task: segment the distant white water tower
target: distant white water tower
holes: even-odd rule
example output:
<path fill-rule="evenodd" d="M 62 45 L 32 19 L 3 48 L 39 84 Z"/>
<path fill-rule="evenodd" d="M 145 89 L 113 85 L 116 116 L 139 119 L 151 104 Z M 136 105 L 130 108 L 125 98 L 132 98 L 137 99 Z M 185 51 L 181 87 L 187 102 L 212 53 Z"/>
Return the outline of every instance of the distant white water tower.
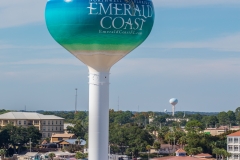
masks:
<path fill-rule="evenodd" d="M 179 101 L 175 98 L 171 98 L 169 101 L 169 102 L 172 106 L 172 116 L 174 116 L 175 111 L 175 107 L 178 102 Z"/>

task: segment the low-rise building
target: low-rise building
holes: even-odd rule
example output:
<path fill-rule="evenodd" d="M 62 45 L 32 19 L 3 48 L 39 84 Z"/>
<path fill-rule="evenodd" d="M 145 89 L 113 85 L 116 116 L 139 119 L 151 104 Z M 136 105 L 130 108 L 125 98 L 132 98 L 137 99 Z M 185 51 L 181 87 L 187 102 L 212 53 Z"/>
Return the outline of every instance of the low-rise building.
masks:
<path fill-rule="evenodd" d="M 230 154 L 231 152 L 231 157 L 228 158 L 228 160 L 240 160 L 240 131 L 239 131 L 232 133 L 228 135 L 227 136 L 227 150 Z"/>
<path fill-rule="evenodd" d="M 43 138 L 50 137 L 51 137 L 53 133 L 63 133 L 64 131 L 64 118 L 59 117 L 54 115 L 45 115 L 33 112 L 10 112 L 0 115 L 0 126 L 6 126 L 7 124 L 11 124 L 15 126 L 19 126 L 26 127 L 33 126 L 37 128 L 40 132 L 41 133 Z"/>
<path fill-rule="evenodd" d="M 52 134 L 51 138 L 51 142 L 54 143 L 64 140 L 74 139 L 78 139 L 77 138 L 74 134 L 63 133 L 65 134 Z"/>
<path fill-rule="evenodd" d="M 204 133 L 209 134 L 213 136 L 219 135 L 225 133 L 227 131 L 231 130 L 236 131 L 240 129 L 239 126 L 219 126 L 221 127 L 213 128 L 206 128 L 204 131 Z"/>

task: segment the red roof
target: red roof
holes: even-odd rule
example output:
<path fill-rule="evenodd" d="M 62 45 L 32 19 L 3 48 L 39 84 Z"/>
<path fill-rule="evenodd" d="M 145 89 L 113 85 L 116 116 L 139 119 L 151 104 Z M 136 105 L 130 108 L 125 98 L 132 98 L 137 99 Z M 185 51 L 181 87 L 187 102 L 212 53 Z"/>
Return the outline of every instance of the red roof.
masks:
<path fill-rule="evenodd" d="M 226 136 L 240 136 L 240 131 L 239 131 L 232 133 Z"/>
<path fill-rule="evenodd" d="M 186 153 L 186 151 L 182 149 L 179 149 L 175 152 L 178 153 Z"/>
<path fill-rule="evenodd" d="M 212 155 L 205 153 L 199 153 L 201 154 L 194 155 L 194 157 L 201 158 L 211 158 L 212 156 Z"/>
<path fill-rule="evenodd" d="M 156 158 L 151 160 L 199 160 L 199 158 L 197 158 L 186 156 L 181 157 L 183 156 L 167 156 L 169 157 Z"/>

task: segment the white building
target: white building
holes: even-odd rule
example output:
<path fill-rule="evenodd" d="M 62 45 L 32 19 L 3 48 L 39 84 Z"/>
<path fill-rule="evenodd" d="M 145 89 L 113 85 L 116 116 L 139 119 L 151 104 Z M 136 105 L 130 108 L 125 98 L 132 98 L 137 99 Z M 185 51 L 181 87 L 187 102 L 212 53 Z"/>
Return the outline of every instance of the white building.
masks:
<path fill-rule="evenodd" d="M 240 160 L 240 131 L 237 131 L 237 132 L 227 135 L 227 151 L 233 155 L 227 159 L 230 160 Z"/>
<path fill-rule="evenodd" d="M 0 115 L 0 126 L 5 126 L 8 124 L 12 124 L 15 126 L 19 126 L 26 127 L 33 126 L 39 129 L 40 133 L 42 133 L 42 137 L 44 138 L 47 137 L 51 137 L 53 133 L 64 133 L 64 118 L 59 117 L 52 115 L 43 115 L 38 113 L 32 112 L 10 112 Z"/>

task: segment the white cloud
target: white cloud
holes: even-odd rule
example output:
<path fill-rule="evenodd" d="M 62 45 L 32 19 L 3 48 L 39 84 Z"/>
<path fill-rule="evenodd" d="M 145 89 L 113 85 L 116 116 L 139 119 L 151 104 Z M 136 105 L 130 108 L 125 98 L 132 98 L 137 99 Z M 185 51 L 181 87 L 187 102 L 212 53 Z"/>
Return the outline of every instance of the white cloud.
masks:
<path fill-rule="evenodd" d="M 153 0 L 155 6 L 160 7 L 185 7 L 196 6 L 200 6 L 217 5 L 229 5 L 233 6 L 240 5 L 240 1 L 238 0 Z"/>
<path fill-rule="evenodd" d="M 1 0 L 0 7 L 0 21 L 1 19 L 0 28 L 3 28 L 12 27 L 24 25 L 32 23 L 36 23 L 43 22 L 44 20 L 44 13 L 46 1 L 40 0 L 14 0 Z"/>
<path fill-rule="evenodd" d="M 238 52 L 240 52 L 240 33 L 235 33 L 237 34 L 229 35 L 224 37 L 216 38 L 208 40 L 195 42 L 185 41 L 187 42 L 181 42 L 163 43 L 159 43 L 150 45 L 146 45 L 143 47 L 148 48 L 157 48 L 174 49 L 178 49 L 182 48 L 187 49 L 207 49 L 219 51 Z"/>

